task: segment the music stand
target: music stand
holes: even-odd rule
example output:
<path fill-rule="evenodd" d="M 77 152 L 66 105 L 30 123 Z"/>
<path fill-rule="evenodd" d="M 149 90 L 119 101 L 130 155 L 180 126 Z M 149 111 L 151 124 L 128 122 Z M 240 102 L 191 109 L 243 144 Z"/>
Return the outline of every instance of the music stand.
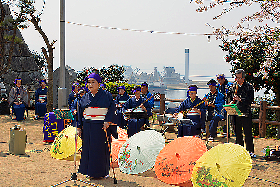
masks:
<path fill-rule="evenodd" d="M 229 135 L 228 137 L 229 133 L 228 135 L 229 131 L 229 116 L 244 116 L 238 108 L 236 104 L 229 104 L 227 105 L 223 105 L 224 108 L 227 112 L 227 144 L 229 141 L 229 137 L 228 139 Z"/>

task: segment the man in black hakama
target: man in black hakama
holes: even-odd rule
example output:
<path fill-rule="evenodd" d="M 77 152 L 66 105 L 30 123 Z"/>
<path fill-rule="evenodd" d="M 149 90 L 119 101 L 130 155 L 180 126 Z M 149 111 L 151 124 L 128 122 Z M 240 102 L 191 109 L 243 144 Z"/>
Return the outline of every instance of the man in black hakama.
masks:
<path fill-rule="evenodd" d="M 115 104 L 113 100 L 112 95 L 108 92 L 106 92 L 100 88 L 101 77 L 97 74 L 94 73 L 89 75 L 86 83 L 89 90 L 79 101 L 79 121 L 78 134 L 82 136 L 83 141 L 81 159 L 79 168 L 79 172 L 92 178 L 101 178 L 106 177 L 109 173 L 110 163 L 110 156 L 108 144 L 108 141 L 105 130 L 109 127 L 109 122 L 111 122 L 115 111 Z M 106 112 L 102 115 L 86 114 L 85 110 L 90 107 L 103 109 L 107 108 L 107 114 Z"/>

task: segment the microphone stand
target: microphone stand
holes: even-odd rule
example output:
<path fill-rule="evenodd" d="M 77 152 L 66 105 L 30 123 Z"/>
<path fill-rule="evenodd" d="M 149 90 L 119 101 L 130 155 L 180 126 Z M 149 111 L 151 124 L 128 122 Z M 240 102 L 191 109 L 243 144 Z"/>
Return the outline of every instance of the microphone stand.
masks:
<path fill-rule="evenodd" d="M 74 173 L 71 174 L 71 178 L 67 180 L 63 181 L 52 186 L 50 187 L 53 187 L 58 186 L 70 181 L 74 181 L 74 185 L 72 186 L 81 186 L 76 184 L 77 181 L 84 183 L 91 186 L 98 187 L 98 185 L 93 184 L 86 181 L 80 180 L 82 179 L 77 179 L 77 175 L 76 170 L 77 172 L 76 161 L 77 144 L 77 138 L 78 134 L 77 133 L 77 129 L 79 114 L 79 103 L 80 95 L 78 92 L 77 97 L 77 112 L 76 117 L 75 130 L 76 128 L 75 137 L 75 144 L 74 161 Z"/>

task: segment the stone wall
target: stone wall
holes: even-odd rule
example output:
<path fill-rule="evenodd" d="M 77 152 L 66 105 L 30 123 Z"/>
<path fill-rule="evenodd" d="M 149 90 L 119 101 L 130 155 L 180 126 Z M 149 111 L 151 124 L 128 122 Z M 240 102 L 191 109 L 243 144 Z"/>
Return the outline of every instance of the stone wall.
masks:
<path fill-rule="evenodd" d="M 9 70 L 3 75 L 2 76 L 2 80 L 5 85 L 7 93 L 8 94 L 10 90 L 11 87 L 14 86 L 14 82 L 15 78 L 20 77 L 22 80 L 22 85 L 23 85 L 28 89 L 35 91 L 39 86 L 38 81 L 39 80 L 43 79 L 43 76 L 30 51 L 22 36 L 20 31 L 18 29 L 16 32 L 16 36 L 22 40 L 22 42 L 18 44 L 14 44 L 14 48 L 11 62 Z M 11 45 L 10 43 L 6 43 L 4 49 L 4 53 L 6 57 L 7 60 L 9 53 L 9 52 Z M 11 15 L 10 11 L 8 7 L 4 5 L 6 13 L 5 17 L 7 18 Z M 4 35 L 12 35 L 12 31 L 4 31 Z"/>
<path fill-rule="evenodd" d="M 72 85 L 76 80 L 77 82 L 77 74 L 74 69 L 73 70 L 70 66 L 66 65 L 65 76 L 65 83 L 67 90 L 67 94 L 66 98 L 68 103 L 68 97 L 72 90 Z M 54 108 L 58 108 L 58 92 L 60 77 L 60 67 L 56 69 L 53 74 L 53 106 Z"/>

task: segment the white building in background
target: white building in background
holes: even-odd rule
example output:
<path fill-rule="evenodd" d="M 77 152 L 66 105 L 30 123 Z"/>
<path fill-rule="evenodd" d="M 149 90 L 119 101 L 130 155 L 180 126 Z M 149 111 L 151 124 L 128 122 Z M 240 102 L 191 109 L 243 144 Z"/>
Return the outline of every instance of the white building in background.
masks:
<path fill-rule="evenodd" d="M 164 67 L 164 74 L 162 78 L 162 82 L 164 82 L 164 84 L 179 84 L 180 82 L 180 74 L 175 72 L 175 68 L 173 67 Z"/>

